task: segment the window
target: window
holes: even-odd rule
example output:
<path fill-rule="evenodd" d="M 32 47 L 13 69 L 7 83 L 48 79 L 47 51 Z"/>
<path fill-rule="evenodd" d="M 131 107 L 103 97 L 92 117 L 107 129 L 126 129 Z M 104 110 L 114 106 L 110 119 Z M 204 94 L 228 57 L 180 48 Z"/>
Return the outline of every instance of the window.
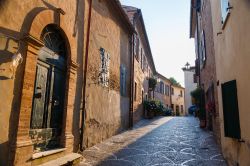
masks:
<path fill-rule="evenodd" d="M 134 37 L 133 41 L 133 45 L 134 55 L 138 54 L 137 53 L 137 44 L 138 46 L 137 39 L 137 35 L 132 36 Z"/>
<path fill-rule="evenodd" d="M 224 125 L 225 137 L 229 137 L 239 139 L 241 138 L 240 123 L 239 115 L 238 104 L 237 89 L 236 80 L 232 80 L 234 81 L 227 82 L 221 85 L 222 89 L 222 95 L 223 107 Z"/>
<path fill-rule="evenodd" d="M 164 84 L 161 80 L 160 85 L 160 93 L 163 94 L 164 94 Z"/>
<path fill-rule="evenodd" d="M 230 7 L 229 0 L 221 0 L 221 13 L 222 21 L 221 21 L 223 25 L 225 23 L 229 15 L 230 11 Z"/>
<path fill-rule="evenodd" d="M 205 39 L 205 35 L 204 30 L 202 30 L 200 38 L 200 55 L 199 53 L 200 64 L 201 68 L 203 68 L 205 64 L 206 60 L 206 50 Z"/>
<path fill-rule="evenodd" d="M 183 113 L 184 112 L 183 105 L 181 105 L 181 113 Z"/>
<path fill-rule="evenodd" d="M 165 85 L 165 95 L 168 96 L 169 96 L 169 86 L 167 85 Z"/>
<path fill-rule="evenodd" d="M 137 83 L 135 81 L 134 90 L 134 101 L 138 100 L 137 99 Z"/>
<path fill-rule="evenodd" d="M 140 41 L 137 35 L 134 35 L 134 54 L 137 61 L 139 62 L 139 58 L 140 46 Z"/>
<path fill-rule="evenodd" d="M 171 95 L 174 95 L 174 88 L 171 88 Z"/>
<path fill-rule="evenodd" d="M 148 67 L 147 66 L 147 60 L 145 54 L 143 57 L 143 68 L 142 69 L 144 73 Z"/>
<path fill-rule="evenodd" d="M 183 97 L 183 93 L 181 89 L 180 92 L 180 97 Z"/>
<path fill-rule="evenodd" d="M 109 81 L 109 66 L 110 56 L 108 52 L 103 48 L 100 48 L 100 52 L 101 64 L 99 76 L 99 83 L 104 86 L 108 87 Z"/>
<path fill-rule="evenodd" d="M 141 69 L 143 70 L 143 48 L 141 48 L 141 56 L 140 54 L 141 58 L 140 56 Z"/>
<path fill-rule="evenodd" d="M 126 67 L 123 65 L 121 65 L 120 70 L 120 92 L 122 96 L 126 96 Z"/>

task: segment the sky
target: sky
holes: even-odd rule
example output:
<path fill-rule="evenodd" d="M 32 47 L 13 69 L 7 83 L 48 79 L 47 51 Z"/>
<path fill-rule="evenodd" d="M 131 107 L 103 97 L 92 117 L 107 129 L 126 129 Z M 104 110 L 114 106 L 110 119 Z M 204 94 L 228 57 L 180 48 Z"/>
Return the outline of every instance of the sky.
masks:
<path fill-rule="evenodd" d="M 123 5 L 133 6 L 141 9 L 151 48 L 155 64 L 157 71 L 168 78 L 173 77 L 184 86 L 184 74 L 181 68 L 188 62 L 192 65 L 194 65 L 195 58 L 194 45 L 194 40 L 189 38 L 190 6 L 190 0 L 120 0 Z"/>

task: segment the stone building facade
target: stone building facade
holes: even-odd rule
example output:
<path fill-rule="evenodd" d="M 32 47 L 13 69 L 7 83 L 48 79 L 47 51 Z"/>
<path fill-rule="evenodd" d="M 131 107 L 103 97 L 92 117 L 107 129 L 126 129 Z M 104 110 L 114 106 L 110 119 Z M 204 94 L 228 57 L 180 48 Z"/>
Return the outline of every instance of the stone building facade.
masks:
<path fill-rule="evenodd" d="M 170 92 L 171 83 L 169 79 L 168 79 L 164 76 L 159 73 L 156 74 L 156 75 L 158 79 L 157 87 L 156 87 L 154 95 L 156 97 L 154 98 L 160 101 L 164 104 L 166 108 L 170 108 L 171 107 Z"/>
<path fill-rule="evenodd" d="M 212 45 L 206 46 L 207 50 L 207 59 L 208 67 L 210 66 L 211 73 L 207 75 L 212 77 L 206 79 L 207 84 L 209 79 L 213 81 L 215 100 L 217 95 L 216 110 L 215 116 L 219 120 L 215 120 L 216 124 L 214 126 L 218 128 L 219 133 L 215 133 L 220 141 L 223 155 L 230 166 L 237 165 L 245 166 L 250 165 L 250 145 L 250 133 L 248 128 L 249 124 L 249 103 L 247 99 L 250 94 L 248 89 L 249 76 L 248 72 L 249 67 L 248 63 L 249 59 L 249 47 L 247 43 L 249 43 L 250 37 L 248 32 L 250 27 L 249 6 L 249 2 L 245 1 L 227 0 L 213 1 L 201 1 L 200 10 L 206 13 L 200 16 L 202 26 L 205 30 L 207 43 Z M 191 13 L 193 18 L 198 14 L 193 8 Z M 197 6 L 197 1 L 191 1 L 192 7 Z M 195 26 L 191 26 L 191 32 L 195 32 Z M 208 62 L 210 57 L 213 62 Z M 216 69 L 216 75 L 214 75 L 214 69 Z M 194 24 L 197 20 L 190 23 Z M 203 74 L 201 70 L 201 75 Z"/>
<path fill-rule="evenodd" d="M 67 156 L 72 160 L 79 160 L 80 155 L 76 154 L 82 148 L 91 146 L 123 130 L 128 128 L 131 103 L 131 80 L 132 44 L 134 29 L 119 2 L 115 0 L 105 1 L 92 0 L 62 1 L 55 0 L 45 1 L 31 1 L 5 0 L 0 2 L 0 92 L 0 128 L 1 132 L 0 139 L 0 165 L 15 165 L 19 166 L 36 165 L 62 157 Z"/>
<path fill-rule="evenodd" d="M 217 83 L 220 120 L 221 134 L 221 143 L 223 155 L 227 160 L 229 165 L 238 165 L 245 166 L 250 165 L 250 139 L 249 120 L 250 116 L 249 111 L 250 104 L 247 97 L 250 96 L 249 85 L 249 72 L 250 68 L 248 63 L 250 59 L 249 57 L 250 49 L 249 45 L 250 37 L 249 31 L 250 25 L 250 20 L 249 1 L 243 0 L 244 1 L 230 0 L 225 0 L 223 1 L 211 1 L 212 17 L 212 23 L 214 31 L 213 34 L 214 40 L 215 60 L 217 76 Z"/>
<path fill-rule="evenodd" d="M 123 7 L 127 14 L 137 33 L 134 36 L 134 44 L 133 42 L 134 48 L 134 77 L 133 75 L 134 81 L 134 87 L 133 94 L 134 92 L 133 114 L 133 122 L 135 123 L 139 121 L 144 115 L 143 101 L 148 99 L 153 98 L 153 94 L 152 90 L 149 89 L 148 84 L 148 79 L 156 74 L 156 71 L 152 54 L 146 31 L 142 14 L 141 10 L 137 8 L 128 6 L 123 6 Z"/>
<path fill-rule="evenodd" d="M 170 86 L 171 100 L 170 98 L 171 103 L 171 107 L 173 111 L 173 114 L 176 116 L 184 116 L 186 115 L 185 106 L 185 97 L 184 99 L 185 93 L 185 88 L 182 87 L 177 85 L 172 85 Z"/>
<path fill-rule="evenodd" d="M 195 38 L 196 52 L 196 66 L 197 70 L 196 74 L 197 76 L 198 86 L 202 87 L 205 93 L 205 104 L 207 107 L 211 102 L 214 106 L 213 110 L 211 111 L 206 110 L 206 125 L 208 129 L 213 131 L 216 137 L 218 143 L 220 142 L 219 113 L 218 102 L 217 87 L 216 89 L 217 84 L 216 73 L 215 59 L 214 44 L 213 29 L 212 25 L 211 6 L 210 1 L 206 1 L 202 0 L 203 1 L 193 1 L 192 6 L 197 5 L 197 9 L 192 8 L 192 14 L 193 12 L 191 23 L 191 32 L 190 37 Z"/>
<path fill-rule="evenodd" d="M 188 112 L 188 108 L 193 105 L 191 96 L 191 92 L 197 88 L 196 78 L 195 71 L 195 67 L 185 66 L 187 67 L 182 68 L 182 69 L 184 73 L 185 92 L 185 109 L 187 115 Z"/>
<path fill-rule="evenodd" d="M 120 132 L 129 127 L 130 105 L 131 91 L 130 86 L 131 82 L 132 56 L 133 58 L 132 44 L 134 29 L 121 5 L 116 1 L 102 1 L 94 0 L 92 3 L 92 11 L 89 33 L 89 41 L 85 41 L 85 49 L 87 46 L 87 42 L 89 42 L 88 47 L 88 55 L 86 87 L 84 115 L 84 125 L 83 140 L 84 138 L 83 146 L 88 147 L 92 146 Z M 88 20 L 88 1 L 85 5 L 86 8 L 85 13 L 85 20 Z M 87 24 L 85 28 L 86 37 L 88 34 L 88 26 Z M 87 51 L 86 50 L 85 56 L 86 58 Z"/>

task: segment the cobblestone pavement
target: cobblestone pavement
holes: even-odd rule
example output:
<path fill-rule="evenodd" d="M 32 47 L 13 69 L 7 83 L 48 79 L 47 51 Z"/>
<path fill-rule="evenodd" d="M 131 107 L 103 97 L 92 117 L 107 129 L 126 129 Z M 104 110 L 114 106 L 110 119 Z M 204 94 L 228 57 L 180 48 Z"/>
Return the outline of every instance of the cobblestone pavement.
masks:
<path fill-rule="evenodd" d="M 84 161 L 79 166 L 90 166 L 94 165 L 107 166 L 225 166 L 227 165 L 223 158 L 217 145 L 216 144 L 212 134 L 199 128 L 199 122 L 193 117 L 162 117 L 152 120 L 143 120 L 136 125 L 134 129 L 113 137 L 93 147 L 88 149 L 83 152 Z"/>

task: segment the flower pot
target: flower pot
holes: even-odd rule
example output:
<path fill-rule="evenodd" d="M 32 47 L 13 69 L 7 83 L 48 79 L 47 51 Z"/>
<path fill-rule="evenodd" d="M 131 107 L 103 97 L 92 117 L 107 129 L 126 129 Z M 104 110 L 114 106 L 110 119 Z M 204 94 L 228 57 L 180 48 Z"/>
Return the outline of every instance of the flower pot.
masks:
<path fill-rule="evenodd" d="M 200 120 L 200 128 L 205 128 L 206 126 L 206 120 Z"/>

